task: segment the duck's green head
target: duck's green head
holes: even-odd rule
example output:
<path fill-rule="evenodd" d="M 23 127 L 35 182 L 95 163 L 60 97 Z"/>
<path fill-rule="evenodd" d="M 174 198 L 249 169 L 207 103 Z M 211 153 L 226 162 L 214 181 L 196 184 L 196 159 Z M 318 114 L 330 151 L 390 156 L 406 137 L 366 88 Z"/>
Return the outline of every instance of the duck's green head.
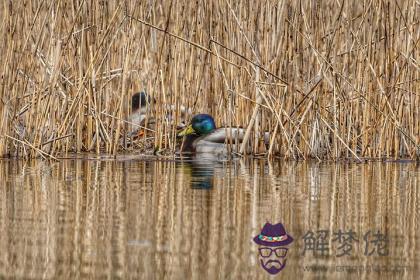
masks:
<path fill-rule="evenodd" d="M 131 101 L 132 108 L 132 112 L 133 112 L 139 109 L 145 108 L 147 105 L 152 103 L 152 98 L 146 93 L 142 91 L 140 92 L 138 92 L 132 95 L 132 103 Z"/>
<path fill-rule="evenodd" d="M 183 136 L 193 134 L 202 135 L 206 135 L 214 131 L 216 128 L 214 120 L 212 116 L 207 114 L 198 114 L 193 117 L 191 121 L 191 124 L 184 129 L 180 132 L 179 131 L 178 136 Z"/>

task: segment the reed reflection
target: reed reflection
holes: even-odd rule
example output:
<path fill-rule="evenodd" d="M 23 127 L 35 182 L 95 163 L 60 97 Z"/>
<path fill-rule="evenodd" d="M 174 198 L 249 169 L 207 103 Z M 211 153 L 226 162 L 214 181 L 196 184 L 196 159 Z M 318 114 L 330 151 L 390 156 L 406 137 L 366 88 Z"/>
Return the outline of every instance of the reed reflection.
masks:
<path fill-rule="evenodd" d="M 340 164 L 336 165 L 307 163 L 269 163 L 262 161 L 207 162 L 199 161 L 86 161 L 70 160 L 51 164 L 46 162 L 0 161 L 0 243 L 0 278 L 166 278 L 235 278 L 266 279 L 267 273 L 260 267 L 258 247 L 252 242 L 267 221 L 273 224 L 281 222 L 294 239 L 287 252 L 287 265 L 280 273 L 286 278 L 351 278 L 354 274 L 337 270 L 336 267 L 379 265 L 389 267 L 403 264 L 411 269 L 398 274 L 387 272 L 391 278 L 404 277 L 410 279 L 420 272 L 418 267 L 420 243 L 418 214 L 419 204 L 419 168 L 415 164 L 405 163 Z M 390 238 L 388 256 L 365 256 L 362 244 L 355 246 L 351 256 L 335 257 L 336 248 L 330 245 L 329 256 L 319 258 L 308 252 L 304 254 L 304 243 L 302 238 L 308 231 L 327 230 L 332 233 L 341 229 L 363 234 L 371 230 L 379 230 Z M 379 276 L 379 272 L 358 271 L 358 278 L 367 279 Z M 329 272 L 306 270 L 319 264 L 335 270 Z"/>
<path fill-rule="evenodd" d="M 227 163 L 222 161 L 216 160 L 202 156 L 197 157 L 193 157 L 183 158 L 182 161 L 177 162 L 177 168 L 183 172 L 190 174 L 191 178 L 190 184 L 192 189 L 200 189 L 207 190 L 212 188 L 216 169 L 222 170 Z"/>

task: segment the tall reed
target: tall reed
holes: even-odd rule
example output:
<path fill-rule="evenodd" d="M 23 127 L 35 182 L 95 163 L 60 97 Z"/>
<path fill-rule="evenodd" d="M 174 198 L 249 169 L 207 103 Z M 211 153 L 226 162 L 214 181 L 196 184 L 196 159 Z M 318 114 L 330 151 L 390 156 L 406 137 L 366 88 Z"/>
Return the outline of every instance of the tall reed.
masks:
<path fill-rule="evenodd" d="M 134 148 L 150 143 L 152 147 L 172 152 L 176 149 L 176 123 L 180 121 L 180 105 L 190 107 L 194 113 L 211 113 L 219 126 L 240 126 L 247 129 L 247 141 L 253 149 L 253 153 L 272 157 L 333 159 L 342 158 L 419 158 L 420 133 L 419 8 L 417 1 L 246 1 L 217 0 L 207 1 L 101 1 L 97 0 L 81 1 L 26 0 L 22 1 L 1 1 L 0 6 L 0 92 L 0 155 L 54 158 L 66 153 L 87 151 L 114 154 L 133 148 L 125 136 L 129 128 L 130 98 L 135 91 L 145 90 L 155 98 L 153 117 L 157 125 Z M 266 150 L 260 143 L 262 131 L 270 131 L 270 144 Z M 169 104 L 174 104 L 175 123 L 167 120 Z"/>

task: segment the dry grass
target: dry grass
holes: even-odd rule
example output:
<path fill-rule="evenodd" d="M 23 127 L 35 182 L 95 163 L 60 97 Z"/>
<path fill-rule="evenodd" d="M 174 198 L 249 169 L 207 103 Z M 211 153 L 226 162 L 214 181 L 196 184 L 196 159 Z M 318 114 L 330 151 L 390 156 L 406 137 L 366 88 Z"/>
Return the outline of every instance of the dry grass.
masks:
<path fill-rule="evenodd" d="M 157 100 L 154 115 L 158 124 L 151 136 L 155 147 L 169 151 L 176 150 L 175 126 L 164 119 L 168 104 L 191 106 L 194 113 L 211 113 L 219 126 L 227 125 L 247 127 L 247 137 L 255 153 L 263 153 L 268 156 L 280 155 L 289 158 L 317 158 L 321 159 L 352 158 L 418 158 L 420 123 L 419 3 L 413 0 L 399 1 L 249 1 L 214 0 L 210 1 L 77 1 L 29 1 L 1 1 L 0 6 L 0 112 L 0 155 L 55 157 L 63 153 L 88 151 L 114 154 L 130 148 L 124 136 L 129 126 L 126 122 L 130 108 L 130 95 L 137 90 L 145 89 Z M 260 149 L 259 134 L 265 130 L 272 131 L 269 150 Z"/>

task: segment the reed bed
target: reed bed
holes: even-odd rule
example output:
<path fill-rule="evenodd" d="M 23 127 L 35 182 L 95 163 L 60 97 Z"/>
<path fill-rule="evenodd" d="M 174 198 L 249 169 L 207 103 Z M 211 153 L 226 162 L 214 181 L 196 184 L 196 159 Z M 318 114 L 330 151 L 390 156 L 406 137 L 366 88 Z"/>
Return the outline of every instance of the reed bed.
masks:
<path fill-rule="evenodd" d="M 420 125 L 419 4 L 412 0 L 400 1 L 241 1 L 223 0 L 201 1 L 104 1 L 94 0 L 78 1 L 29 0 L 25 1 L 1 1 L 0 6 L 0 94 L 0 156 L 11 156 L 55 158 L 67 153 L 91 152 L 113 154 L 124 151 L 153 149 L 173 153 L 177 148 L 176 126 L 181 120 L 180 108 L 185 105 L 195 113 L 211 113 L 219 126 L 240 126 L 247 130 L 246 141 L 252 148 L 252 154 L 296 159 L 385 158 L 418 158 Z M 138 90 L 146 90 L 155 100 L 151 117 L 156 119 L 156 126 L 134 145 L 126 136 L 132 124 L 128 123 L 131 95 Z M 267 148 L 259 142 L 263 131 L 270 131 L 270 143 Z M 170 112 L 175 119 L 173 123 L 165 117 Z"/>

